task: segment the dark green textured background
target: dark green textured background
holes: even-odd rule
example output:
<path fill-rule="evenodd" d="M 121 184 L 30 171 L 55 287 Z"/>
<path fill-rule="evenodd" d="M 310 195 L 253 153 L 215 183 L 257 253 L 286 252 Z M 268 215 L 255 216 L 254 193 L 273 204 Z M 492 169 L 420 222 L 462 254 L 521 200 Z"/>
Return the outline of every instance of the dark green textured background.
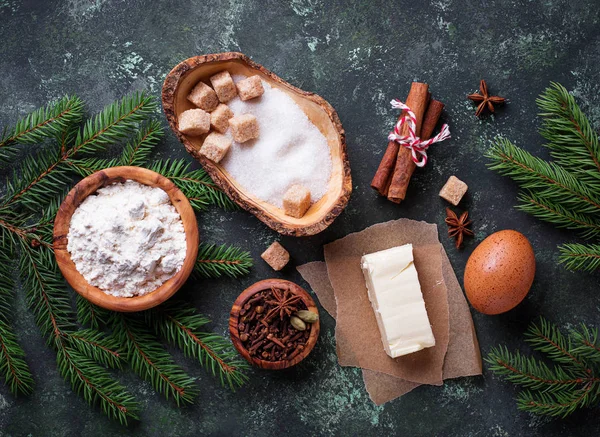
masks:
<path fill-rule="evenodd" d="M 233 243 L 251 251 L 257 263 L 251 274 L 240 280 L 190 281 L 182 291 L 213 320 L 213 330 L 226 334 L 228 311 L 238 293 L 256 280 L 276 275 L 302 283 L 293 266 L 322 258 L 322 244 L 381 221 L 404 217 L 438 223 L 442 240 L 460 278 L 470 251 L 489 233 L 510 227 L 528 235 L 536 252 L 538 271 L 531 294 L 517 309 L 496 318 L 473 313 L 483 353 L 499 343 L 522 348 L 521 334 L 529 322 L 541 313 L 564 328 L 583 322 L 600 325 L 600 298 L 597 275 L 568 272 L 557 264 L 557 244 L 575 239 L 571 233 L 563 232 L 514 210 L 516 185 L 486 169 L 483 155 L 494 136 L 502 134 L 534 153 L 546 156 L 537 129 L 535 98 L 552 81 L 562 82 L 576 97 L 597 129 L 600 125 L 600 2 L 592 0 L 503 1 L 471 0 L 343 2 L 322 0 L 264 1 L 145 1 L 104 0 L 34 1 L 0 0 L 0 125 L 6 125 L 39 106 L 66 93 L 76 93 L 86 101 L 90 113 L 132 90 L 145 89 L 158 97 L 165 74 L 178 62 L 193 55 L 232 50 L 243 52 L 298 87 L 319 93 L 336 108 L 346 130 L 354 189 L 348 208 L 325 233 L 307 239 L 279 238 L 292 254 L 292 265 L 279 275 L 271 272 L 258 256 L 278 236 L 246 212 L 224 213 L 216 208 L 198 217 L 204 242 Z M 143 403 L 142 420 L 126 429 L 86 405 L 57 374 L 54 351 L 47 349 L 20 294 L 16 303 L 16 327 L 35 375 L 36 389 L 31 397 L 16 399 L 0 387 L 0 435 L 62 436 L 135 434 L 152 436 L 233 435 L 376 435 L 439 436 L 600 435 L 599 410 L 579 412 L 566 420 L 551 420 L 517 412 L 513 398 L 516 390 L 486 372 L 480 377 L 449 381 L 442 387 L 424 387 L 378 408 L 368 398 L 358 369 L 339 367 L 336 362 L 333 320 L 323 312 L 321 338 L 311 357 L 293 370 L 279 373 L 251 371 L 249 384 L 235 394 L 223 389 L 195 363 L 175 354 L 188 371 L 199 378 L 201 394 L 195 406 L 178 409 L 129 371 L 119 376 Z M 430 164 L 413 178 L 406 202 L 398 206 L 377 197 L 368 185 L 380 159 L 395 113 L 387 104 L 393 97 L 405 98 L 411 80 L 428 81 L 436 98 L 445 102 L 453 139 L 432 148 Z M 444 203 L 436 194 L 449 175 L 455 174 L 470 185 L 466 203 L 474 221 L 475 239 L 468 240 L 464 251 L 457 252 L 445 235 Z M 465 95 L 476 90 L 480 78 L 487 79 L 492 92 L 508 97 L 509 104 L 494 117 L 479 121 Z M 157 150 L 161 157 L 186 157 L 186 153 L 169 130 Z"/>

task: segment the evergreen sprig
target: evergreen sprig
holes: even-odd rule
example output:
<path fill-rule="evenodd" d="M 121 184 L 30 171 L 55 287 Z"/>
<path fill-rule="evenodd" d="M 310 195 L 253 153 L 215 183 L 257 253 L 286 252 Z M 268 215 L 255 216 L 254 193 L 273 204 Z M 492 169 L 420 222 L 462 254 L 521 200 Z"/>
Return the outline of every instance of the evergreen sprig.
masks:
<path fill-rule="evenodd" d="M 578 231 L 582 238 L 597 240 L 600 235 L 600 149 L 598 135 L 592 128 L 590 123 L 573 98 L 564 87 L 556 83 L 552 83 L 537 100 L 543 119 L 543 124 L 540 133 L 549 142 L 545 145 L 550 149 L 554 162 L 549 162 L 534 156 L 502 137 L 497 137 L 487 155 L 491 159 L 490 168 L 515 180 L 521 187 L 518 208 L 558 227 Z M 591 271 L 600 268 L 600 246 L 596 244 L 581 244 L 566 244 L 560 247 L 560 260 L 568 269 Z"/>
<path fill-rule="evenodd" d="M 83 103 L 76 97 L 66 97 L 19 120 L 14 128 L 6 129 L 0 138 L 0 159 L 13 164 L 19 144 L 41 144 L 41 150 L 30 153 L 15 166 L 0 201 L 0 375 L 14 394 L 29 394 L 33 388 L 33 379 L 24 352 L 11 328 L 12 301 L 17 276 L 26 292 L 28 305 L 43 336 L 55 351 L 59 372 L 90 405 L 98 405 L 106 415 L 123 423 L 138 418 L 139 404 L 107 369 L 122 369 L 129 366 L 144 379 L 150 381 L 155 389 L 180 404 L 191 403 L 199 391 L 193 377 L 186 374 L 159 342 L 157 335 L 178 346 L 219 378 L 222 384 L 237 387 L 245 381 L 244 365 L 231 350 L 229 342 L 220 336 L 199 330 L 208 321 L 191 307 L 153 310 L 152 314 L 117 314 L 97 307 L 77 294 L 75 310 L 72 306 L 71 294 L 58 268 L 53 251 L 53 223 L 64 194 L 76 181 L 78 176 L 86 176 L 103 168 L 120 165 L 147 165 L 172 178 L 191 200 L 197 211 L 214 204 L 228 208 L 234 205 L 214 184 L 203 170 L 192 170 L 183 160 L 146 163 L 163 133 L 159 122 L 149 117 L 157 109 L 154 99 L 140 92 L 109 105 L 82 125 Z M 238 249 L 223 247 L 221 251 L 208 251 L 214 257 L 205 259 L 207 265 L 221 263 L 219 267 L 209 267 L 199 272 L 210 277 L 223 275 L 238 276 L 247 272 L 252 262 L 248 254 Z M 96 156 L 112 144 L 122 144 L 121 156 L 112 159 Z"/>
<path fill-rule="evenodd" d="M 0 137 L 0 161 L 9 162 L 14 158 L 18 144 L 33 144 L 40 143 L 55 136 L 59 136 L 64 129 L 70 125 L 79 123 L 83 115 L 83 103 L 77 96 L 65 96 L 55 102 L 50 103 L 45 107 L 34 111 L 18 121 L 12 129 L 4 129 Z"/>
<path fill-rule="evenodd" d="M 200 277 L 218 278 L 223 276 L 236 277 L 242 276 L 248 273 L 253 264 L 252 258 L 249 252 L 245 251 L 233 246 L 208 244 L 201 244 L 199 248 L 197 259 L 194 268 L 194 273 Z"/>
<path fill-rule="evenodd" d="M 198 360 L 203 366 L 211 371 L 213 375 L 218 375 L 222 384 L 227 385 L 233 390 L 243 385 L 247 377 L 242 371 L 248 368 L 247 364 L 224 338 L 216 334 L 204 331 L 204 326 L 211 322 L 206 318 L 195 312 L 194 308 L 181 303 L 168 303 L 158 308 L 146 312 L 147 322 L 152 325 L 156 333 L 160 335 L 170 343 L 178 346 L 185 354 Z"/>
<path fill-rule="evenodd" d="M 205 170 L 202 169 L 190 170 L 190 164 L 183 159 L 177 160 L 171 160 L 167 159 L 156 162 L 148 168 L 159 173 L 173 181 L 186 196 L 194 208 L 199 211 L 203 211 L 210 205 L 216 205 L 226 210 L 233 210 L 238 209 L 237 205 L 224 193 L 215 184 Z"/>
<path fill-rule="evenodd" d="M 573 329 L 565 336 L 556 326 L 541 318 L 539 322 L 531 324 L 525 335 L 527 341 L 534 350 L 543 354 L 555 364 L 551 367 L 541 360 L 518 352 L 511 352 L 504 346 L 494 347 L 485 359 L 491 371 L 509 381 L 523 388 L 516 399 L 519 409 L 536 414 L 557 417 L 566 417 L 581 408 L 595 406 L 600 402 L 600 347 L 597 330 L 583 325 L 577 329 Z"/>
<path fill-rule="evenodd" d="M 126 350 L 127 359 L 135 373 L 152 384 L 154 389 L 165 395 L 167 399 L 172 397 L 178 405 L 192 403 L 198 392 L 195 379 L 186 374 L 183 369 L 176 364 L 171 356 L 147 329 L 143 322 L 134 317 L 114 313 L 112 327 L 115 336 L 120 345 Z"/>
<path fill-rule="evenodd" d="M 0 252 L 0 374 L 13 393 L 18 394 L 28 394 L 32 392 L 33 388 L 33 379 L 30 371 L 25 359 L 25 354 L 18 342 L 15 334 L 10 326 L 11 321 L 13 291 L 15 287 L 14 277 L 13 279 L 14 263 L 12 259 L 14 251 L 9 249 L 5 252 Z"/>

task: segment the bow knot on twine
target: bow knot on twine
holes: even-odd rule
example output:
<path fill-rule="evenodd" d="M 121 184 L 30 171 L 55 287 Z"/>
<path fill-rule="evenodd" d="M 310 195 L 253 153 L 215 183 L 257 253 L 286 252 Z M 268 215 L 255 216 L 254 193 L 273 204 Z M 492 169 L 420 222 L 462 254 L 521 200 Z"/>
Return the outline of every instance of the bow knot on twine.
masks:
<path fill-rule="evenodd" d="M 443 141 L 451 137 L 448 124 L 443 125 L 439 134 L 428 140 L 423 140 L 415 135 L 416 123 L 416 117 L 409 107 L 399 100 L 395 99 L 391 101 L 392 107 L 405 111 L 404 115 L 399 119 L 393 130 L 388 136 L 388 140 L 394 141 L 403 147 L 407 148 L 411 151 L 412 159 L 417 167 L 424 167 L 427 162 L 427 149 L 434 143 Z M 408 135 L 401 135 L 402 128 L 406 123 Z"/>

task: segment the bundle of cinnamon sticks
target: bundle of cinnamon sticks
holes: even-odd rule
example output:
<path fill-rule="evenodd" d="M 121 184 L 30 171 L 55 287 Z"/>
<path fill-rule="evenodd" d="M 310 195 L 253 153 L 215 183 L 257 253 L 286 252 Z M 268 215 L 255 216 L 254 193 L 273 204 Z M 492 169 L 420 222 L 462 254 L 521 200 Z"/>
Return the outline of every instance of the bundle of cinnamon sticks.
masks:
<path fill-rule="evenodd" d="M 416 166 L 411 157 L 411 151 L 405 147 L 401 147 L 396 141 L 389 141 L 381 162 L 370 186 L 393 202 L 399 203 L 405 198 L 409 183 Z M 444 107 L 444 103 L 432 99 L 429 87 L 426 83 L 413 82 L 406 100 L 406 104 L 416 116 L 416 128 L 415 135 L 423 140 L 431 139 Z M 403 125 L 401 135 L 407 135 L 407 125 Z M 400 117 L 404 116 L 404 110 Z"/>

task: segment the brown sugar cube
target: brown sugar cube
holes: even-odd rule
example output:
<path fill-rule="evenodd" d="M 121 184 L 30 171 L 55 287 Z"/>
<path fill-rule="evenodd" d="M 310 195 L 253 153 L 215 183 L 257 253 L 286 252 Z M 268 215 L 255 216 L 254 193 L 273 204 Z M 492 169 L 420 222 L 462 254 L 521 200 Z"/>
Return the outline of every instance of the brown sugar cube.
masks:
<path fill-rule="evenodd" d="M 249 140 L 258 138 L 259 134 L 259 126 L 256 117 L 250 114 L 243 114 L 229 119 L 229 124 L 233 138 L 236 142 L 241 143 L 245 142 Z"/>
<path fill-rule="evenodd" d="M 201 109 L 190 109 L 181 113 L 178 118 L 178 130 L 184 134 L 195 136 L 201 135 L 207 133 L 210 129 L 210 123 L 211 119 L 210 114 Z"/>
<path fill-rule="evenodd" d="M 297 218 L 302 218 L 311 205 L 311 198 L 310 191 L 305 187 L 301 185 L 294 185 L 286 191 L 283 199 L 283 203 L 285 214 Z"/>
<path fill-rule="evenodd" d="M 212 111 L 218 106 L 219 102 L 217 95 L 213 89 L 209 86 L 202 82 L 199 82 L 191 91 L 187 98 L 191 102 L 198 107 L 208 112 Z"/>
<path fill-rule="evenodd" d="M 468 185 L 454 176 L 450 176 L 450 177 L 439 193 L 439 196 L 443 198 L 455 206 L 457 206 L 468 189 Z"/>
<path fill-rule="evenodd" d="M 225 70 L 210 77 L 210 81 L 217 95 L 220 102 L 225 103 L 229 101 L 237 95 L 237 90 L 232 78 L 228 71 Z"/>
<path fill-rule="evenodd" d="M 205 139 L 204 142 L 199 151 L 199 153 L 203 155 L 212 161 L 216 163 L 220 162 L 224 156 L 225 156 L 232 144 L 231 140 L 224 135 L 215 132 L 211 132 Z"/>
<path fill-rule="evenodd" d="M 261 80 L 259 76 L 255 75 L 256 76 L 251 76 L 236 83 L 237 91 L 241 100 L 244 101 L 255 98 L 260 96 L 264 93 L 264 89 Z"/>
<path fill-rule="evenodd" d="M 274 242 L 261 254 L 261 258 L 269 264 L 275 271 L 279 271 L 285 267 L 290 260 L 290 256 L 287 250 L 277 242 Z"/>
<path fill-rule="evenodd" d="M 225 133 L 229 127 L 229 119 L 233 117 L 234 114 L 228 106 L 224 104 L 219 104 L 215 110 L 210 113 L 210 124 L 213 129 L 221 133 Z"/>

